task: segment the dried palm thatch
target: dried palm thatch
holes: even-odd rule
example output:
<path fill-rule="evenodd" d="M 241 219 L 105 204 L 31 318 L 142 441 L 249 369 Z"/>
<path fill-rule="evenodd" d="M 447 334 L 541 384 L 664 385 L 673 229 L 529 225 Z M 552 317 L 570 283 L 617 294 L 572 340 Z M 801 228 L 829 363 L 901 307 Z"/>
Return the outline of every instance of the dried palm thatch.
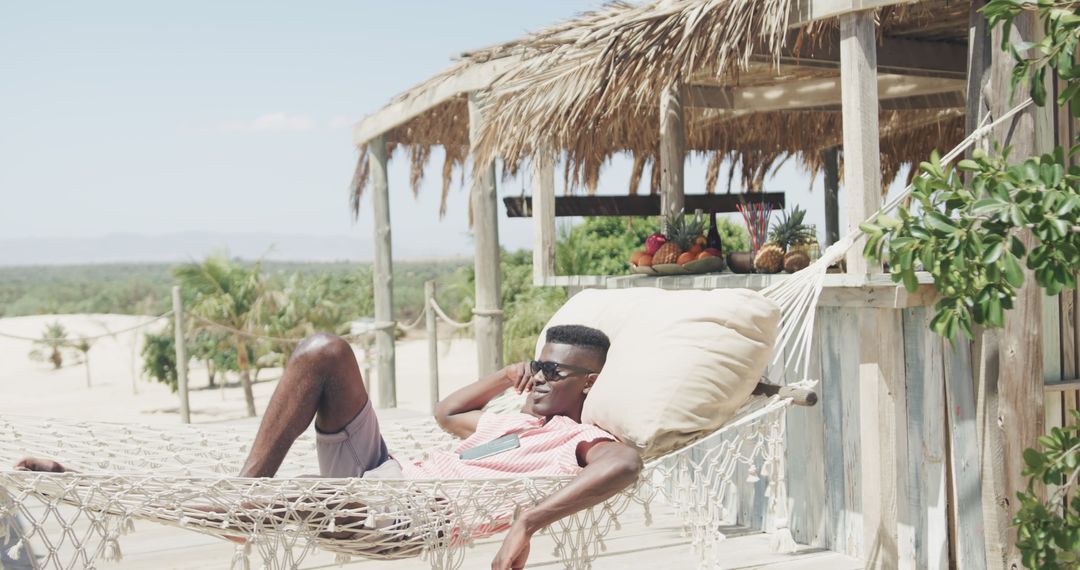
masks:
<path fill-rule="evenodd" d="M 635 194 L 648 166 L 656 164 L 659 152 L 659 94 L 670 85 L 688 83 L 733 86 L 773 84 L 787 80 L 838 76 L 834 69 L 777 65 L 783 50 L 812 53 L 820 42 L 835 42 L 838 24 L 831 20 L 789 31 L 790 0 L 659 0 L 641 5 L 615 3 L 513 42 L 467 54 L 453 67 L 419 87 L 432 84 L 473 65 L 512 55 L 518 59 L 482 93 L 482 117 L 474 164 L 488 164 L 496 156 L 502 160 L 504 177 L 525 166 L 539 146 L 546 143 L 564 158 L 567 186 L 584 186 L 590 193 L 597 188 L 602 167 L 618 152 L 633 156 L 630 191 Z M 748 189 L 759 189 L 768 171 L 793 155 L 813 172 L 819 167 L 821 150 L 841 143 L 840 113 L 834 110 L 775 111 L 752 114 L 685 107 L 686 149 L 707 156 L 706 189 L 715 192 L 726 162 L 728 183 L 737 175 Z M 443 170 L 443 207 L 453 173 L 463 168 L 469 151 L 467 103 L 460 95 L 386 133 L 389 153 L 398 145 L 425 148 L 410 153 L 414 188 L 419 182 L 432 145 L 444 146 L 448 155 Z M 882 180 L 888 184 L 907 162 L 922 160 L 934 147 L 950 146 L 964 134 L 957 109 L 882 112 Z M 929 0 L 879 9 L 879 34 L 965 42 L 968 5 L 947 0 Z M 651 192 L 659 190 L 659 168 L 652 168 Z M 354 206 L 364 183 L 360 175 L 354 185 Z"/>

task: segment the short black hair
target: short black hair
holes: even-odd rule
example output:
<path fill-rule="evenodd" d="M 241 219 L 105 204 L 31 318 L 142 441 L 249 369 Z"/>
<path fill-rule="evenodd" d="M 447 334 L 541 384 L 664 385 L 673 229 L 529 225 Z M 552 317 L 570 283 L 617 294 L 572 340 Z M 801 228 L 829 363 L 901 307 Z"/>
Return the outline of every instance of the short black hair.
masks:
<path fill-rule="evenodd" d="M 581 325 L 559 325 L 548 328 L 546 335 L 546 343 L 565 344 L 595 350 L 605 357 L 610 346 L 610 341 L 606 334 L 599 330 Z"/>

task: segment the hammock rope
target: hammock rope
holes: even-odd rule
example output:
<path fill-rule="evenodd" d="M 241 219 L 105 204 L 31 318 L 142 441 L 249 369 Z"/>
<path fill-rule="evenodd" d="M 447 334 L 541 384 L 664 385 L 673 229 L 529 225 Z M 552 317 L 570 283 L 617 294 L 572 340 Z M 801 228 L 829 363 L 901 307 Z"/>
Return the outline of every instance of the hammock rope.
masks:
<path fill-rule="evenodd" d="M 244 568 L 255 555 L 270 569 L 293 568 L 315 548 L 336 552 L 342 561 L 353 556 L 384 559 L 424 556 L 433 568 L 459 568 L 466 546 L 507 526 L 516 508 L 534 505 L 573 479 L 568 477 L 433 481 L 304 478 L 304 469 L 316 464 L 314 438 L 308 433 L 295 443 L 278 479 L 249 479 L 234 477 L 247 452 L 251 434 L 235 428 L 133 425 L 6 416 L 0 418 L 0 460 L 10 463 L 24 454 L 43 454 L 60 457 L 79 473 L 49 474 L 0 470 L 0 522 L 17 516 L 28 524 L 0 527 L 0 543 L 13 544 L 12 550 L 34 545 L 36 568 L 75 568 L 97 558 L 114 559 L 120 556 L 119 539 L 137 518 L 216 536 L 244 538 L 247 542 L 236 550 L 234 568 Z M 713 530 L 732 514 L 714 506 L 730 503 L 740 465 L 756 478 L 759 464 L 765 477 L 772 472 L 784 435 L 778 424 L 790 400 L 758 397 L 753 399 L 726 427 L 684 449 L 649 461 L 638 484 L 603 504 L 564 519 L 549 529 L 561 558 L 572 568 L 586 568 L 602 549 L 602 535 L 618 525 L 618 516 L 632 503 L 647 505 L 661 492 L 693 528 L 694 548 L 707 559 L 723 537 Z M 418 459 L 425 449 L 451 447 L 458 441 L 428 419 L 385 425 L 387 444 L 401 460 Z M 76 546 L 49 537 L 71 537 L 81 533 Z M 497 403 L 510 407 L 522 401 L 515 395 Z"/>

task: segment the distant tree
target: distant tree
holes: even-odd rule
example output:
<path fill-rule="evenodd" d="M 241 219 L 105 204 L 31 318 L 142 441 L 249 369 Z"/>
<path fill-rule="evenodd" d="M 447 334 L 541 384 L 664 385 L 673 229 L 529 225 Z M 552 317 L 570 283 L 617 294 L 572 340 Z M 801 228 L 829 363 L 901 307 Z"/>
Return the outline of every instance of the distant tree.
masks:
<path fill-rule="evenodd" d="M 143 359 L 143 371 L 149 377 L 159 382 L 167 384 L 172 392 L 176 392 L 178 388 L 178 375 L 175 354 L 175 337 L 172 331 L 167 331 L 161 334 L 148 333 L 144 337 L 145 341 L 141 350 L 141 355 Z"/>
<path fill-rule="evenodd" d="M 29 356 L 32 360 L 39 361 L 43 361 L 47 360 L 53 365 L 54 369 L 60 369 L 63 364 L 63 357 L 62 350 L 70 345 L 66 328 L 58 321 L 47 325 L 40 340 L 35 341 L 35 348 L 30 352 Z M 45 352 L 48 352 L 47 357 Z"/>
<path fill-rule="evenodd" d="M 267 295 L 260 263 L 249 268 L 230 262 L 224 255 L 213 255 L 198 263 L 191 263 L 175 268 L 173 272 L 184 290 L 193 297 L 189 310 L 191 315 L 240 331 L 259 334 L 264 330 L 263 324 L 268 315 L 273 313 L 274 295 Z M 241 382 L 244 392 L 248 415 L 254 417 L 256 412 L 252 388 L 250 350 L 253 341 L 243 334 L 234 332 L 230 334 L 236 351 Z M 216 328 L 196 319 L 192 319 L 190 330 Z"/>

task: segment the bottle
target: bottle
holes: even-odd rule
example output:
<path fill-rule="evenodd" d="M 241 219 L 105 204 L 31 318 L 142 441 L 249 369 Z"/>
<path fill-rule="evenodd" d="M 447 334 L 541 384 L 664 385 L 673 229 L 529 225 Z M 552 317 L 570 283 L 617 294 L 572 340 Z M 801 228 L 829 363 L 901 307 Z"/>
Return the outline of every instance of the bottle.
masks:
<path fill-rule="evenodd" d="M 723 253 L 722 241 L 718 230 L 716 218 L 717 214 L 715 210 L 710 212 L 711 218 L 710 227 L 707 233 L 706 240 L 706 247 L 715 249 Z"/>

